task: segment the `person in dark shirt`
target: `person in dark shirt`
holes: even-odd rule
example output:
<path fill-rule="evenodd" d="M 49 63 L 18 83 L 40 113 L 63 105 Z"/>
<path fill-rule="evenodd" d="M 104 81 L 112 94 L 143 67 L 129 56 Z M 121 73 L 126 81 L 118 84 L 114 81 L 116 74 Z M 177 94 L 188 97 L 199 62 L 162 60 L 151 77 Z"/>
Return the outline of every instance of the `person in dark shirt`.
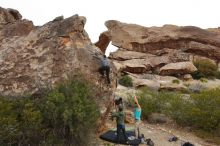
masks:
<path fill-rule="evenodd" d="M 116 108 L 119 109 L 120 106 L 121 107 L 124 109 L 124 104 L 122 100 L 122 97 L 120 97 L 116 96 L 114 100 L 114 104 Z M 117 108 L 117 107 L 118 107 L 118 108 Z"/>
<path fill-rule="evenodd" d="M 106 55 L 103 55 L 103 59 L 101 61 L 101 68 L 100 66 L 99 71 L 103 77 L 105 72 L 106 73 L 106 77 L 109 84 L 110 84 L 110 80 L 109 76 L 110 70 L 109 60 L 107 59 Z"/>
<path fill-rule="evenodd" d="M 117 129 L 117 142 L 119 143 L 120 132 L 122 131 L 123 132 L 124 140 L 127 141 L 128 139 L 126 135 L 125 128 L 125 121 L 124 123 L 125 119 L 125 114 L 123 110 L 123 107 L 119 106 L 119 111 L 117 112 L 113 112 L 112 114 L 112 118 L 116 117 Z"/>

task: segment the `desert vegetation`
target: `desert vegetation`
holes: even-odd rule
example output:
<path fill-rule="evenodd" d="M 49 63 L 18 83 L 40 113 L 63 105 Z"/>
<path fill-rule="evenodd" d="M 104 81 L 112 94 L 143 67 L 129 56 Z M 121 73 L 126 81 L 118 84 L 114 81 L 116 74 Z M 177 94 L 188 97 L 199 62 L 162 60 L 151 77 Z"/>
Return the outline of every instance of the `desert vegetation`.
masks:
<path fill-rule="evenodd" d="M 132 78 L 130 76 L 126 75 L 122 76 L 119 78 L 119 84 L 120 84 L 126 87 L 132 87 L 133 85 Z"/>
<path fill-rule="evenodd" d="M 82 80 L 72 80 L 61 84 L 54 89 L 37 98 L 33 97 L 26 97 L 14 99 L 10 99 L 2 97 L 0 97 L 0 138 L 0 145 L 76 145 L 81 146 L 89 145 L 90 139 L 94 133 L 96 126 L 96 122 L 99 116 L 99 112 L 97 106 L 93 100 L 92 96 L 93 94 L 88 85 Z"/>
<path fill-rule="evenodd" d="M 151 113 L 162 113 L 172 118 L 179 124 L 183 126 L 187 126 L 191 127 L 196 131 L 204 136 L 204 135 L 208 135 L 213 139 L 217 138 L 215 142 L 220 142 L 219 140 L 217 140 L 220 136 L 220 107 L 219 109 L 220 101 L 220 89 L 215 89 L 204 91 L 197 93 L 189 93 L 188 95 L 180 93 L 175 92 L 163 92 L 151 91 L 146 88 L 142 88 L 139 93 L 139 97 L 140 103 L 142 107 L 143 117 L 146 120 Z"/>
<path fill-rule="evenodd" d="M 195 61 L 194 64 L 198 70 L 192 74 L 193 78 L 196 79 L 206 78 L 211 79 L 218 78 L 219 80 L 220 76 L 220 72 L 218 70 L 218 66 L 212 62 L 211 61 L 203 60 L 198 60 L 200 61 Z"/>

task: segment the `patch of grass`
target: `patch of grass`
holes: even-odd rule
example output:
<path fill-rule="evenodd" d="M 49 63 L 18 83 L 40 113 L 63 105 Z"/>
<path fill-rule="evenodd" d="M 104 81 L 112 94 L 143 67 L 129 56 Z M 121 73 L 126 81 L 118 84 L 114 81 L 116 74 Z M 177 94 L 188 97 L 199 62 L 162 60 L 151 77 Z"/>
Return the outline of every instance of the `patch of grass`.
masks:
<path fill-rule="evenodd" d="M 172 83 L 177 84 L 181 83 L 180 82 L 178 79 L 174 79 L 173 81 L 172 79 Z"/>
<path fill-rule="evenodd" d="M 205 78 L 200 78 L 200 81 L 204 83 L 207 83 L 209 81 Z"/>
<path fill-rule="evenodd" d="M 184 83 L 184 86 L 189 87 L 191 85 L 188 83 Z"/>
<path fill-rule="evenodd" d="M 120 84 L 126 87 L 132 87 L 133 85 L 132 78 L 130 77 L 131 76 L 125 75 L 121 77 L 120 76 L 119 83 Z"/>

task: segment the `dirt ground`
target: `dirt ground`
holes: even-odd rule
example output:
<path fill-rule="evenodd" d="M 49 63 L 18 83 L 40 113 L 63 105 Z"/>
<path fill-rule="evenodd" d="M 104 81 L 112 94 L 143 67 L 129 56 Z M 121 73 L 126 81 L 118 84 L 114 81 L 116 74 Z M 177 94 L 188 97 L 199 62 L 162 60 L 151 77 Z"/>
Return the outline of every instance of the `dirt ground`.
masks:
<path fill-rule="evenodd" d="M 209 143 L 198 137 L 188 130 L 187 129 L 179 128 L 173 125 L 163 124 L 150 124 L 145 122 L 144 124 L 142 121 L 141 129 L 141 133 L 143 133 L 145 137 L 145 138 L 149 138 L 154 142 L 154 146 L 181 146 L 183 143 L 188 142 L 192 143 L 195 146 L 218 146 L 218 145 L 210 143 Z M 122 145 L 116 144 L 114 144 L 106 142 L 103 141 L 103 145 L 102 143 L 101 146 L 120 146 Z M 178 137 L 178 139 L 177 141 L 169 142 L 169 138 L 173 137 L 174 136 Z M 128 129 L 132 129 L 133 128 L 133 124 L 126 124 L 126 128 Z M 109 128 L 114 128 L 114 123 L 111 122 L 107 124 Z M 146 144 L 141 144 L 138 146 L 146 146 Z"/>

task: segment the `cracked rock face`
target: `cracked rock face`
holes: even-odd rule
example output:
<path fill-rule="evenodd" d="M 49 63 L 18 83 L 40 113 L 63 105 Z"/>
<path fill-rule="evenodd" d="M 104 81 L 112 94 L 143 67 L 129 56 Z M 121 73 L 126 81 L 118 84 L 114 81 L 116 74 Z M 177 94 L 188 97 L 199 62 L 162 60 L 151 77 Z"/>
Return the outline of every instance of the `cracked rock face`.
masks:
<path fill-rule="evenodd" d="M 113 62 L 117 69 L 122 75 L 127 74 L 131 76 L 135 87 L 146 86 L 151 89 L 160 90 L 185 90 L 186 87 L 181 80 L 192 80 L 191 74 L 198 69 L 193 64 L 193 62 L 203 60 L 211 62 L 214 64 L 219 65 L 220 57 L 220 34 L 219 28 L 207 29 L 203 29 L 192 26 L 185 26 L 165 25 L 161 27 L 146 27 L 134 24 L 123 23 L 115 20 L 110 20 L 105 23 L 108 30 L 101 34 L 99 40 L 96 44 L 104 53 L 106 48 L 110 42 L 119 49 L 115 52 L 112 52 L 109 57 Z M 148 77 L 151 75 L 161 77 L 153 79 Z M 178 80 L 179 84 L 174 84 L 174 80 Z M 164 80 L 161 78 L 167 78 Z"/>
<path fill-rule="evenodd" d="M 0 8 L 0 94 L 6 96 L 23 96 L 37 93 L 42 89 L 54 87 L 58 83 L 78 73 L 82 73 L 85 77 L 87 79 L 98 86 L 107 86 L 99 80 L 100 77 L 97 71 L 100 64 L 100 58 L 102 54 L 100 50 L 92 44 L 84 28 L 86 22 L 85 18 L 77 15 L 64 19 L 54 19 L 53 21 L 49 22 L 44 25 L 36 28 L 31 21 L 21 19 L 21 16 L 18 11 L 9 9 Z M 114 74 L 112 77 L 114 83 Z"/>
<path fill-rule="evenodd" d="M 108 33 L 111 39 L 112 44 L 120 48 L 125 48 L 123 49 L 129 50 L 146 53 L 146 52 L 154 54 L 159 50 L 163 50 L 164 48 L 175 49 L 180 49 L 185 52 L 189 52 L 198 54 L 203 55 L 215 59 L 220 59 L 219 51 L 220 43 L 220 34 L 216 32 L 203 29 L 197 27 L 191 26 L 180 27 L 172 25 L 165 25 L 162 27 L 145 27 L 133 24 L 128 24 L 113 20 L 110 20 L 105 23 L 108 29 Z M 209 54 L 204 54 L 203 50 L 204 51 L 209 51 Z"/>
<path fill-rule="evenodd" d="M 106 47 L 110 41 L 115 46 L 119 48 L 117 51 L 110 54 L 110 57 L 117 66 L 120 72 L 121 71 L 140 74 L 144 73 L 159 72 L 162 67 L 161 75 L 173 75 L 181 73 L 185 74 L 192 73 L 195 69 L 189 71 L 189 66 L 186 67 L 186 64 L 182 63 L 179 64 L 179 62 L 192 62 L 196 60 L 208 60 L 214 63 L 214 64 L 218 64 L 220 60 L 220 37 L 219 28 L 215 29 L 202 29 L 197 27 L 191 26 L 187 26 L 181 27 L 173 25 L 165 25 L 162 27 L 146 27 L 134 24 L 130 24 L 124 23 L 114 20 L 108 20 L 105 24 L 108 29 L 108 31 L 103 32 L 100 36 L 99 43 L 97 44 L 105 53 Z M 169 68 L 169 73 L 165 73 L 163 66 L 173 63 L 177 63 L 178 64 L 178 68 L 174 65 Z M 107 41 L 101 41 L 103 40 L 109 40 Z"/>

